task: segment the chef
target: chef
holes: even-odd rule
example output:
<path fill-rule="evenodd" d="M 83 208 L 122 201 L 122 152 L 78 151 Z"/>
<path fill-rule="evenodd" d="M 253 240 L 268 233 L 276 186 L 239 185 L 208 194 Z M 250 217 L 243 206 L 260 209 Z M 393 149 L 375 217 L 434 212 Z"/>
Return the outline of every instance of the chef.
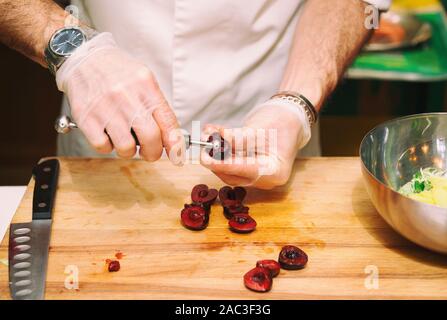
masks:
<path fill-rule="evenodd" d="M 0 40 L 50 70 L 54 75 L 58 87 L 65 95 L 62 112 L 71 116 L 80 129 L 58 139 L 58 153 L 65 156 L 94 156 L 110 154 L 114 150 L 119 157 L 130 158 L 136 154 L 136 144 L 130 129 L 134 131 L 140 143 L 139 155 L 148 162 L 160 159 L 164 148 L 172 160 L 173 151 L 180 138 L 175 133 L 180 128 L 191 129 L 191 121 L 201 121 L 204 131 L 218 131 L 234 140 L 245 140 L 259 129 L 275 131 L 275 147 L 257 155 L 274 170 L 262 175 L 258 162 L 248 161 L 253 152 L 237 152 L 238 161 L 224 162 L 210 158 L 206 153 L 202 153 L 202 164 L 228 184 L 249 185 L 266 189 L 286 183 L 289 178 L 296 155 L 316 155 L 320 153 L 317 116 L 322 104 L 335 88 L 345 69 L 359 51 L 371 33 L 365 21 L 372 5 L 378 10 L 387 10 L 391 0 L 252 0 L 248 1 L 224 0 L 95 0 L 73 1 L 66 11 L 50 0 L 0 0 Z M 240 128 L 231 131 L 224 128 Z"/>

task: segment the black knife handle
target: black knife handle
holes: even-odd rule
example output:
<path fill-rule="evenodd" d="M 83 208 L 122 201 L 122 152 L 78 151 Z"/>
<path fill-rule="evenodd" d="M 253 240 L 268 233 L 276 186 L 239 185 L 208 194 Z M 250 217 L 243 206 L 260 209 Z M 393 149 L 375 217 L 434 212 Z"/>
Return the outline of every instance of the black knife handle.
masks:
<path fill-rule="evenodd" d="M 54 205 L 59 173 L 59 161 L 56 159 L 51 159 L 42 162 L 33 168 L 33 174 L 35 181 L 33 197 L 33 220 L 52 219 L 52 210 Z"/>

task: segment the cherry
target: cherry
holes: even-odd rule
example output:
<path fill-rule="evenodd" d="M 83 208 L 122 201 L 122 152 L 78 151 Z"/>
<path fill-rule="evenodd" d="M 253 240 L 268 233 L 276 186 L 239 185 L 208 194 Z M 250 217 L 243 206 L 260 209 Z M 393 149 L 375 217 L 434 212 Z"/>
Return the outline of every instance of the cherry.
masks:
<path fill-rule="evenodd" d="M 254 291 L 259 292 L 266 292 L 270 290 L 272 286 L 272 278 L 269 270 L 265 268 L 257 267 L 247 272 L 244 276 L 244 283 L 247 288 Z"/>
<path fill-rule="evenodd" d="M 189 229 L 194 230 L 201 230 L 206 228 L 208 224 L 209 220 L 209 215 L 204 207 L 196 205 L 185 205 L 185 208 L 181 212 L 181 220 L 184 226 Z"/>
<path fill-rule="evenodd" d="M 216 133 L 211 134 L 208 139 L 207 142 L 213 143 L 215 145 L 211 148 L 212 147 L 206 147 L 206 152 L 208 152 L 209 156 L 217 160 L 223 160 L 231 154 L 231 147 L 229 143 L 225 140 L 223 138 L 218 132 L 214 132 Z"/>
<path fill-rule="evenodd" d="M 277 276 L 280 272 L 281 265 L 276 261 L 274 260 L 259 260 L 261 261 L 257 261 L 256 266 L 257 267 L 265 268 L 269 270 L 272 278 Z"/>
<path fill-rule="evenodd" d="M 219 198 L 222 204 L 227 200 L 236 200 L 242 203 L 247 193 L 245 188 L 241 187 L 234 187 L 234 188 L 227 186 L 223 186 L 219 191 Z"/>
<path fill-rule="evenodd" d="M 207 185 L 203 184 L 200 184 L 195 186 L 192 190 L 191 194 L 191 198 L 194 204 L 202 204 L 204 207 L 209 209 L 216 199 L 218 195 L 218 191 L 215 189 L 209 189 Z"/>
<path fill-rule="evenodd" d="M 239 214 L 234 214 L 230 220 L 229 221 L 229 226 L 232 231 L 238 233 L 249 233 L 255 230 L 257 224 L 256 221 L 248 214 L 243 213 Z"/>
<path fill-rule="evenodd" d="M 308 257 L 306 253 L 297 247 L 292 245 L 288 245 L 283 247 L 279 255 L 279 259 L 278 260 L 280 264 L 283 269 L 291 270 L 295 270 L 304 268 L 308 261 Z"/>
<path fill-rule="evenodd" d="M 227 219 L 231 219 L 232 218 L 234 214 L 238 214 L 243 213 L 248 214 L 249 210 L 249 207 L 241 205 L 243 204 L 237 200 L 232 200 L 228 199 L 224 201 L 222 205 L 223 205 L 224 214 Z"/>
<path fill-rule="evenodd" d="M 120 270 L 120 262 L 116 260 L 115 260 L 108 262 L 108 271 L 111 272 L 116 272 Z"/>

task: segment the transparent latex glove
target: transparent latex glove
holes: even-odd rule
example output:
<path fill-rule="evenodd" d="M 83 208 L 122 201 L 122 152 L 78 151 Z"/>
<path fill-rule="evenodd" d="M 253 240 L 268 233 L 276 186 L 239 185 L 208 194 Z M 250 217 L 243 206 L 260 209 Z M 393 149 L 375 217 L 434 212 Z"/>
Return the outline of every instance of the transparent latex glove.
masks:
<path fill-rule="evenodd" d="M 178 129 L 177 118 L 165 99 L 152 73 L 145 65 L 129 55 L 117 46 L 111 33 L 101 33 L 81 46 L 70 56 L 56 73 L 57 87 L 67 95 L 70 105 L 73 118 L 86 137 L 90 144 L 100 153 L 110 153 L 114 147 L 119 157 L 130 158 L 136 153 L 136 143 L 131 134 L 131 127 L 137 135 L 140 145 L 140 156 L 149 161 L 154 161 L 160 158 L 164 146 L 169 156 L 172 146 L 179 143 L 180 135 L 172 133 Z"/>
<path fill-rule="evenodd" d="M 253 186 L 262 189 L 268 189 L 285 184 L 289 179 L 298 150 L 304 147 L 310 139 L 311 135 L 310 125 L 304 109 L 290 102 L 279 99 L 272 99 L 253 109 L 246 117 L 243 128 L 228 129 L 215 125 L 207 125 L 204 130 L 202 139 L 206 139 L 213 132 L 219 132 L 225 140 L 231 144 L 233 155 L 223 160 L 216 160 L 210 157 L 206 151 L 202 149 L 201 158 L 202 164 L 218 176 L 221 180 L 230 185 Z"/>

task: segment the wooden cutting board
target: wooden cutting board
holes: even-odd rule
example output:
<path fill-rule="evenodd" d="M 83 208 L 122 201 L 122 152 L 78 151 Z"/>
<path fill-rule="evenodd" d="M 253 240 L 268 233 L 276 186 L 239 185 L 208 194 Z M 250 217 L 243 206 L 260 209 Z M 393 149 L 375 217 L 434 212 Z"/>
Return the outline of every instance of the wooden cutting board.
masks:
<path fill-rule="evenodd" d="M 219 203 L 213 206 L 208 229 L 198 232 L 189 231 L 181 226 L 179 216 L 184 203 L 190 202 L 190 191 L 195 184 L 204 183 L 217 189 L 224 184 L 199 165 L 189 165 L 183 168 L 175 167 L 166 161 L 151 163 L 133 160 L 75 159 L 61 159 L 61 170 L 54 216 L 46 290 L 46 299 L 108 299 L 112 298 L 201 299 L 235 299 L 260 298 L 283 299 L 358 298 L 447 298 L 447 257 L 427 251 L 407 241 L 388 227 L 375 210 L 364 188 L 358 158 L 315 158 L 298 160 L 289 185 L 270 191 L 249 189 L 247 203 L 258 224 L 256 231 L 246 235 L 236 234 L 229 231 Z M 271 292 L 262 294 L 245 289 L 242 279 L 244 273 L 252 268 L 258 259 L 276 259 L 281 247 L 286 244 L 297 245 L 309 254 L 309 263 L 303 271 L 283 271 L 275 278 Z M 13 222 L 23 222 L 31 219 L 32 180 Z M 0 299 L 9 299 L 7 266 L 0 264 Z M 120 271 L 112 273 L 107 272 L 105 259 L 114 259 L 117 252 L 123 253 Z M 67 289 L 64 283 L 70 284 L 70 270 L 78 275 L 79 289 Z M 7 259 L 7 236 L 0 246 L 0 259 Z"/>

